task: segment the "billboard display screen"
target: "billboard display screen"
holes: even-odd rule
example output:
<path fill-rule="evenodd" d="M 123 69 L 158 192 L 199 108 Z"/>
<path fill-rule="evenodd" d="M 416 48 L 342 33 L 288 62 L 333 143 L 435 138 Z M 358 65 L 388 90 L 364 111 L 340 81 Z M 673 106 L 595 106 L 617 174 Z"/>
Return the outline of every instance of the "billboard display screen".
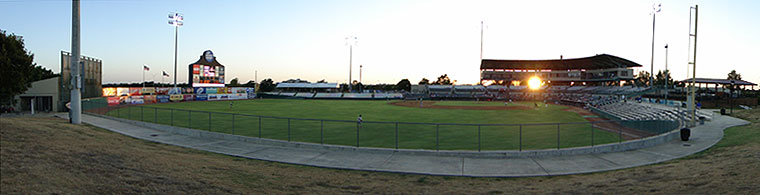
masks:
<path fill-rule="evenodd" d="M 192 64 L 192 79 L 193 87 L 224 87 L 224 66 L 214 66 L 198 64 Z"/>

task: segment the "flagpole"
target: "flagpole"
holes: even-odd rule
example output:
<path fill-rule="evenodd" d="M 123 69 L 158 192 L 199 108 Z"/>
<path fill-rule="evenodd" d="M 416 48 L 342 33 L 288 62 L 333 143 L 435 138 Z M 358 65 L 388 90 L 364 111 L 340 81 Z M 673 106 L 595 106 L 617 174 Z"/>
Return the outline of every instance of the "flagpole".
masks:
<path fill-rule="evenodd" d="M 144 77 L 145 69 L 145 65 L 144 65 L 142 73 L 142 86 L 144 89 L 145 85 L 145 75 Z"/>

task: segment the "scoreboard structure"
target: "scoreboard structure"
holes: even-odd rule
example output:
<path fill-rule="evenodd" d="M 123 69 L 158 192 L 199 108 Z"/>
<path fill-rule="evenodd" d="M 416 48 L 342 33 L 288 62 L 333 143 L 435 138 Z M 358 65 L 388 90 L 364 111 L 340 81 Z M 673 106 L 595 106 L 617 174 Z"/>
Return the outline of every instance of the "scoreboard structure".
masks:
<path fill-rule="evenodd" d="M 189 76 L 188 81 L 190 81 L 193 87 L 224 87 L 225 69 L 223 65 L 219 63 L 211 50 L 204 51 L 199 60 L 189 65 L 188 68 Z"/>

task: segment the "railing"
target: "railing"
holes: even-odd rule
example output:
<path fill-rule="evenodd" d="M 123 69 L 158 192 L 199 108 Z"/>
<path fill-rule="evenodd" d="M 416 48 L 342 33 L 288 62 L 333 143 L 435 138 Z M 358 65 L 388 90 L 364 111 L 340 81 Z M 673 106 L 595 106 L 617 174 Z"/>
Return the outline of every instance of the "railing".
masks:
<path fill-rule="evenodd" d="M 521 124 L 481 124 L 397 122 L 365 121 L 360 124 L 356 121 L 281 117 L 218 112 L 214 112 L 144 106 L 120 105 L 109 106 L 104 100 L 83 101 L 83 109 L 89 113 L 127 119 L 215 132 L 246 136 L 299 142 L 366 147 L 405 149 L 450 150 L 515 150 L 556 149 L 616 143 L 655 135 L 677 128 L 677 122 L 656 120 L 648 121 L 635 121 L 603 120 L 587 122 Z"/>

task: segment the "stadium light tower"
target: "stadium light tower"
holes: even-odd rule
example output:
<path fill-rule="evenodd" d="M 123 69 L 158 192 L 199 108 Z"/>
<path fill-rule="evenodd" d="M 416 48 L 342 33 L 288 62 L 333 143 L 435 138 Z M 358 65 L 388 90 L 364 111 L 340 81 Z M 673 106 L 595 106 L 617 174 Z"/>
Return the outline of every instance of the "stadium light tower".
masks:
<path fill-rule="evenodd" d="M 653 70 L 654 47 L 655 35 L 655 28 L 656 14 L 660 12 L 661 10 L 661 4 L 658 3 L 658 4 L 652 6 L 653 8 L 652 12 L 650 13 L 653 17 L 653 27 L 652 44 L 651 55 L 650 68 L 651 66 L 650 75 L 650 87 L 654 87 L 653 78 L 654 75 Z"/>
<path fill-rule="evenodd" d="M 349 92 L 353 91 L 352 90 L 352 47 L 358 43 L 358 38 L 353 35 L 345 38 L 346 42 L 346 43 L 349 47 L 350 51 L 349 49 L 349 81 L 348 79 Z"/>
<path fill-rule="evenodd" d="M 177 43 L 178 27 L 183 26 L 184 22 L 183 21 L 183 14 L 174 12 L 170 12 L 168 16 L 169 20 L 168 21 L 169 24 L 175 27 L 175 42 L 174 63 L 174 82 L 173 87 L 176 88 L 177 86 Z"/>

